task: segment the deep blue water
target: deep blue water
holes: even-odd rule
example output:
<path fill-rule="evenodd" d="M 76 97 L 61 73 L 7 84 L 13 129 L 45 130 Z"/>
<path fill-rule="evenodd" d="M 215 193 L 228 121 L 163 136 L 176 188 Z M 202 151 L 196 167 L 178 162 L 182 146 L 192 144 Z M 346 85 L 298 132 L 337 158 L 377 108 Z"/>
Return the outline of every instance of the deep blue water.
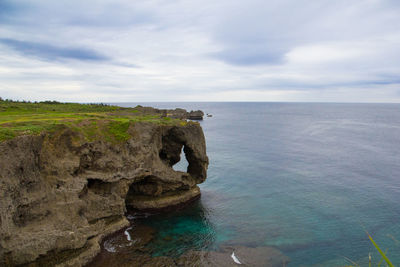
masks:
<path fill-rule="evenodd" d="M 202 195 L 200 201 L 180 212 L 170 215 L 159 215 L 147 218 L 145 222 L 158 230 L 157 238 L 152 244 L 156 255 L 177 255 L 189 249 L 214 249 L 223 244 L 253 246 L 274 246 L 291 258 L 290 266 L 339 266 L 351 263 L 344 258 L 366 265 L 369 252 L 376 263 L 380 258 L 368 239 L 365 231 L 369 232 L 383 249 L 388 249 L 387 254 L 395 265 L 400 266 L 400 104 L 332 104 L 300 103 L 139 103 L 143 105 L 161 108 L 173 108 L 200 109 L 214 116 L 201 122 L 207 141 L 207 151 L 210 161 L 207 181 L 201 185 Z M 119 105 L 135 107 L 136 103 Z"/>

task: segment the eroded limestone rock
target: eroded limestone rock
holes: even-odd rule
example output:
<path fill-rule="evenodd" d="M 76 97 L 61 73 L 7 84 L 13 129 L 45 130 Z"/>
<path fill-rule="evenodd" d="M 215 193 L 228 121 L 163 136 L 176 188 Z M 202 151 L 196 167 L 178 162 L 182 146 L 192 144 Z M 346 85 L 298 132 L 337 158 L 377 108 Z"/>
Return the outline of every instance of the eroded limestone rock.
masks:
<path fill-rule="evenodd" d="M 125 215 L 127 204 L 137 208 L 152 208 L 163 207 L 169 203 L 177 204 L 199 195 L 197 184 L 205 180 L 208 163 L 204 135 L 199 124 L 191 123 L 175 126 L 166 126 L 143 122 L 132 125 L 128 131 L 131 137 L 126 143 L 112 144 L 104 141 L 86 142 L 76 131 L 66 128 L 50 135 L 32 136 L 22 136 L 0 144 L 0 266 L 12 266 L 31 262 L 33 267 L 36 263 L 55 262 L 60 266 L 78 266 L 87 262 L 97 254 L 100 249 L 99 244 L 103 237 L 128 225 Z M 171 166 L 179 161 L 182 147 L 189 163 L 187 172 L 174 171 Z M 173 199 L 173 202 L 147 202 L 151 199 Z"/>
<path fill-rule="evenodd" d="M 198 111 L 192 111 L 188 112 L 188 119 L 195 120 L 203 120 L 204 113 L 200 110 L 196 110 Z"/>
<path fill-rule="evenodd" d="M 172 109 L 157 109 L 150 107 L 149 107 L 138 106 L 134 108 L 139 111 L 141 114 L 148 115 L 161 115 L 165 117 L 169 117 L 179 119 L 199 120 L 203 120 L 204 112 L 200 110 L 193 111 L 193 110 L 189 112 L 184 109 L 180 108 Z"/>

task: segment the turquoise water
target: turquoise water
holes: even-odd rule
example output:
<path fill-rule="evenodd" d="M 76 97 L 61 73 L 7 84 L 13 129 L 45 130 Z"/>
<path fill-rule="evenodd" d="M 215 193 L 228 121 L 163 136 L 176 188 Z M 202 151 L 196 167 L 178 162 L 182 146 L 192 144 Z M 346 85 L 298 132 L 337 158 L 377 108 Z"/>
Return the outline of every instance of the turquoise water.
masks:
<path fill-rule="evenodd" d="M 207 181 L 201 185 L 202 195 L 201 199 L 189 207 L 174 214 L 150 216 L 143 221 L 158 230 L 156 239 L 150 244 L 155 255 L 177 256 L 189 249 L 215 249 L 222 245 L 274 246 L 291 258 L 290 266 L 339 266 L 351 263 L 346 258 L 365 265 L 370 252 L 375 263 L 381 259 L 368 239 L 365 231 L 369 232 L 383 249 L 388 249 L 388 255 L 396 266 L 400 263 L 400 104 L 317 104 L 273 103 L 140 103 L 144 105 L 165 108 L 201 109 L 214 116 L 201 122 L 207 141 L 207 151 L 210 161 Z"/>

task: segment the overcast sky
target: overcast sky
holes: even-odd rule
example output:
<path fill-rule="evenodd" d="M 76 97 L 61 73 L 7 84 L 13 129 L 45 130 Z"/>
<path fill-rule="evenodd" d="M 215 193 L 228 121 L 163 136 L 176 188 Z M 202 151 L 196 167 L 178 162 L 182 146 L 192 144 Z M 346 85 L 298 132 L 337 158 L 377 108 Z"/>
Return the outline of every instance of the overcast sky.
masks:
<path fill-rule="evenodd" d="M 400 102 L 400 0 L 198 0 L 178 1 L 170 0 L 150 1 L 118 0 L 106 1 L 56 0 L 0 0 L 0 97 L 13 99 L 94 102 L 191 101 L 266 101 L 377 102 Z"/>

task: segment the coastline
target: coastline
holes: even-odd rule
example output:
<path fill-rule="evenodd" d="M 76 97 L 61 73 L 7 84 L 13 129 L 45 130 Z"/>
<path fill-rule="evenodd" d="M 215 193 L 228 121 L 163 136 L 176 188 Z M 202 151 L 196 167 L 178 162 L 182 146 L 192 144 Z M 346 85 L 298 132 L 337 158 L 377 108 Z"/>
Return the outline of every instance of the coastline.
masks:
<path fill-rule="evenodd" d="M 55 130 L 16 136 L 0 143 L 0 163 L 1 199 L 0 212 L 1 218 L 0 239 L 0 263 L 5 266 L 11 266 L 23 264 L 37 265 L 56 264 L 60 266 L 79 266 L 85 264 L 100 251 L 100 244 L 104 237 L 130 225 L 124 215 L 129 205 L 142 210 L 175 207 L 198 198 L 200 194 L 197 184 L 206 180 L 208 161 L 205 144 L 205 138 L 201 127 L 197 122 L 186 121 L 187 112 L 181 109 L 170 111 L 138 107 L 134 109 L 123 109 L 114 115 L 108 111 L 103 115 L 112 119 L 112 125 L 97 112 L 96 117 L 85 118 L 86 110 L 77 121 L 80 129 L 68 124 L 70 114 L 60 114 L 66 118 L 66 124 L 58 121 Z M 175 171 L 172 167 L 179 159 L 183 148 L 189 163 L 187 172 Z M 95 121 L 98 131 L 90 138 L 86 135 Z M 6 121 L 6 127 L 13 129 L 13 124 Z M 7 120 L 11 117 L 0 117 Z M 110 131 L 110 135 L 103 130 Z"/>

